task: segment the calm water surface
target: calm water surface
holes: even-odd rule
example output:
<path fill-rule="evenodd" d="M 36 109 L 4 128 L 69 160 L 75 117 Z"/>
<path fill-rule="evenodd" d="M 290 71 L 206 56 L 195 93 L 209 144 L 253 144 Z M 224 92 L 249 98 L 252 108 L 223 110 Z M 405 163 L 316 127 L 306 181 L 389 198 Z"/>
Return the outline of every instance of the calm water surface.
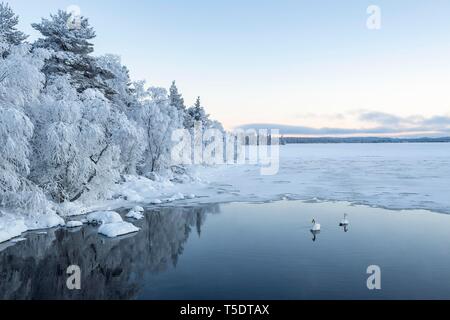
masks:
<path fill-rule="evenodd" d="M 307 203 L 292 201 L 248 205 L 240 203 L 187 208 L 166 208 L 147 211 L 146 219 L 134 223 L 143 229 L 139 233 L 118 239 L 108 239 L 98 235 L 94 226 L 70 231 L 63 228 L 49 231 L 45 234 L 29 233 L 26 241 L 14 245 L 7 243 L 0 246 L 0 299 L 381 299 L 450 298 L 450 216 L 422 211 L 391 211 L 360 206 L 351 206 L 345 203 Z M 82 271 L 82 290 L 70 292 L 66 286 L 66 270 L 69 265 L 79 265 Z M 369 265 L 380 265 L 382 290 L 369 292 L 366 285 L 367 277 L 366 270 Z M 312 217 L 322 224 L 322 232 L 314 239 L 309 230 Z M 350 225 L 347 232 L 338 225 L 345 212 L 349 214 Z"/>

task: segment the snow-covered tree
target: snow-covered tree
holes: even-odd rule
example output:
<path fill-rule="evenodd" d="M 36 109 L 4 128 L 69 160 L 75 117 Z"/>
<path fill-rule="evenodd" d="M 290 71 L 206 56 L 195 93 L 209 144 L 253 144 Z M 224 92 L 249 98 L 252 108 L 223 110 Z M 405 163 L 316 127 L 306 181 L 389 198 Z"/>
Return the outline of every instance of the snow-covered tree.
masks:
<path fill-rule="evenodd" d="M 201 123 L 202 129 L 206 129 L 210 126 L 211 122 L 207 113 L 206 115 L 205 109 L 201 106 L 201 102 L 200 97 L 198 97 L 194 105 L 188 109 L 187 110 L 184 124 L 186 128 L 191 129 L 198 123 Z"/>
<path fill-rule="evenodd" d="M 28 37 L 22 32 L 16 29 L 19 22 L 19 18 L 14 13 L 10 6 L 6 3 L 1 2 L 0 5 L 0 54 L 4 57 L 7 55 L 9 47 L 19 45 Z"/>
<path fill-rule="evenodd" d="M 8 52 L 9 47 L 10 47 L 8 43 L 7 43 L 5 38 L 1 33 L 0 35 L 0 57 L 5 58 Z"/>
<path fill-rule="evenodd" d="M 60 204 L 108 197 L 109 187 L 125 174 L 145 174 L 171 167 L 172 132 L 184 126 L 192 129 L 200 122 L 203 129 L 221 125 L 210 120 L 199 100 L 188 111 L 174 81 L 168 94 L 164 88 L 146 88 L 145 82 L 131 82 L 128 70 L 116 55 L 108 55 L 98 58 L 92 56 L 93 48 L 91 41 L 96 35 L 85 17 L 81 17 L 76 25 L 71 24 L 71 14 L 61 11 L 32 26 L 43 35 L 33 45 L 24 43 L 26 36 L 16 29 L 17 18 L 7 4 L 1 3 L 0 8 L 0 208 L 18 208 L 41 213 L 49 208 L 49 201 Z"/>
<path fill-rule="evenodd" d="M 35 42 L 34 46 L 37 48 L 45 48 L 54 51 L 54 55 L 47 62 L 43 70 L 51 82 L 54 77 L 70 75 L 70 81 L 79 93 L 87 89 L 99 89 L 105 96 L 110 97 L 116 93 L 104 81 L 113 78 L 112 74 L 98 65 L 96 59 L 90 55 L 94 50 L 93 44 L 90 42 L 96 35 L 87 18 L 83 17 L 79 17 L 79 24 L 75 27 L 71 27 L 70 22 L 72 18 L 71 14 L 65 11 L 60 10 L 57 14 L 50 16 L 50 19 L 42 19 L 41 23 L 32 24 L 33 28 L 39 31 L 43 37 Z"/>
<path fill-rule="evenodd" d="M 180 113 L 184 113 L 186 109 L 186 107 L 184 103 L 184 100 L 182 96 L 179 92 L 175 81 L 173 81 L 169 91 L 169 105 L 176 108 Z"/>
<path fill-rule="evenodd" d="M 111 130 L 112 134 L 111 138 L 113 143 L 119 149 L 120 155 L 120 173 L 127 174 L 137 174 L 137 169 L 138 165 L 142 160 L 143 154 L 145 150 L 145 130 L 133 120 L 128 118 L 124 113 L 113 111 L 110 121 Z"/>
<path fill-rule="evenodd" d="M 76 201 L 91 190 L 94 197 L 102 192 L 102 188 L 118 178 L 118 159 L 121 151 L 111 142 L 110 117 L 110 105 L 106 98 L 98 91 L 91 89 L 79 95 L 71 85 L 67 77 L 59 77 L 47 88 L 41 98 L 40 104 L 35 106 L 32 111 L 36 129 L 33 141 L 34 160 L 31 178 L 56 202 Z"/>
<path fill-rule="evenodd" d="M 113 55 L 106 55 L 98 58 L 99 65 L 113 74 L 114 78 L 106 81 L 109 86 L 116 92 L 112 99 L 112 112 L 114 113 L 111 119 L 111 123 L 113 130 L 113 136 L 115 144 L 120 147 L 121 153 L 122 172 L 128 174 L 136 174 L 137 164 L 141 161 L 142 155 L 145 149 L 145 130 L 129 117 L 133 114 L 133 109 L 140 108 L 139 96 L 146 93 L 137 93 L 130 79 L 128 70 L 125 66 L 121 64 L 121 60 L 119 56 Z M 140 87 L 139 83 L 137 86 Z"/>
<path fill-rule="evenodd" d="M 41 49 L 31 52 L 31 47 L 27 44 L 20 45 L 11 47 L 10 54 L 4 58 L 0 57 L 0 104 L 14 106 L 18 108 L 23 108 L 31 103 L 40 93 L 45 81 L 45 77 L 41 70 L 44 64 L 45 59 L 49 57 L 48 51 Z"/>
<path fill-rule="evenodd" d="M 46 208 L 47 203 L 42 193 L 29 181 L 28 176 L 30 172 L 30 141 L 33 135 L 34 127 L 27 114 L 30 106 L 37 100 L 44 83 L 45 77 L 40 71 L 47 56 L 45 51 L 41 50 L 31 53 L 29 45 L 21 44 L 16 46 L 11 46 L 8 56 L 0 56 L 0 207 L 6 207 L 11 210 L 21 208 L 39 212 Z"/>
<path fill-rule="evenodd" d="M 22 187 L 29 173 L 29 142 L 33 134 L 33 126 L 31 122 L 25 114 L 19 110 L 9 107 L 0 106 L 0 202 L 2 200 L 1 196 L 7 193 L 11 193 L 19 191 Z"/>
<path fill-rule="evenodd" d="M 145 91 L 146 95 L 142 95 L 143 89 L 141 82 L 137 87 L 137 92 L 141 92 L 140 96 L 141 106 L 136 109 L 134 116 L 136 120 L 145 130 L 146 148 L 140 170 L 143 174 L 156 171 L 170 165 L 171 160 L 170 155 L 172 144 L 172 134 L 173 130 L 178 129 L 182 127 L 182 113 L 180 116 L 180 110 L 170 104 L 166 89 L 162 88 L 156 88 L 152 87 Z"/>
<path fill-rule="evenodd" d="M 122 65 L 120 56 L 109 54 L 97 58 L 97 63 L 99 66 L 101 68 L 112 74 L 111 78 L 105 81 L 110 88 L 116 92 L 112 99 L 113 102 L 124 112 L 128 112 L 129 110 L 136 101 L 134 94 L 133 96 L 134 91 L 132 85 L 132 81 L 131 81 L 128 68 L 126 66 Z"/>

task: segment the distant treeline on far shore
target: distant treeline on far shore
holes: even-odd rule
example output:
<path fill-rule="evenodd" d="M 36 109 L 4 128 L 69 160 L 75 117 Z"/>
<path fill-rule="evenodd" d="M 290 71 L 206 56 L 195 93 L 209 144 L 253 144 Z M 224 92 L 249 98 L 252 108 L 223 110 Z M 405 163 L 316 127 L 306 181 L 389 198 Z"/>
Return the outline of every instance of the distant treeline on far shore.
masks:
<path fill-rule="evenodd" d="M 350 137 L 346 138 L 326 137 L 283 137 L 279 140 L 281 144 L 300 144 L 323 143 L 437 143 L 450 142 L 450 137 L 430 138 L 425 137 L 421 138 L 398 138 L 376 137 Z"/>

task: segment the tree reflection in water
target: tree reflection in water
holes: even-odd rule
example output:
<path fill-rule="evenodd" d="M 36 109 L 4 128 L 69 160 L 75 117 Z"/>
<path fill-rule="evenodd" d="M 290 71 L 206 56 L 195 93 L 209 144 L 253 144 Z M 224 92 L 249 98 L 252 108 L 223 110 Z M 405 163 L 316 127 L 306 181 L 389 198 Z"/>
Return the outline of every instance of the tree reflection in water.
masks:
<path fill-rule="evenodd" d="M 87 226 L 79 230 L 72 231 L 65 229 L 51 230 L 46 234 L 29 234 L 26 241 L 6 248 L 0 252 L 0 299 L 132 299 L 138 296 L 145 274 L 163 272 L 176 265 L 179 257 L 183 254 L 184 246 L 193 230 L 200 235 L 202 226 L 208 213 L 220 211 L 218 204 L 191 208 L 164 208 L 148 212 L 145 219 L 135 223 L 142 231 L 129 236 L 116 239 L 107 239 L 98 234 L 96 228 Z M 82 289 L 78 291 L 68 291 L 66 284 L 67 277 L 66 270 L 69 265 L 80 265 Z"/>

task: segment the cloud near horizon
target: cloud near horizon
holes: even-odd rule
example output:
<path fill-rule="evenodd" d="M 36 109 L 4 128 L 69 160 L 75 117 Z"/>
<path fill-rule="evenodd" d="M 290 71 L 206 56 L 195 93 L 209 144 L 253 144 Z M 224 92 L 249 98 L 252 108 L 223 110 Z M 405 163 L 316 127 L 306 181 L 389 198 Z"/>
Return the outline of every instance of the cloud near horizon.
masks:
<path fill-rule="evenodd" d="M 414 116 L 402 117 L 395 115 L 381 112 L 365 111 L 357 112 L 357 120 L 362 124 L 367 124 L 358 128 L 323 127 L 319 128 L 304 126 L 287 125 L 270 123 L 258 123 L 242 125 L 236 128 L 245 130 L 252 129 L 260 130 L 261 129 L 278 129 L 282 135 L 326 136 L 354 136 L 361 135 L 365 136 L 369 135 L 398 136 L 421 136 L 425 137 L 450 136 L 450 116 L 444 115 L 435 116 L 427 118 L 422 116 Z M 343 117 L 340 114 L 336 116 Z"/>

